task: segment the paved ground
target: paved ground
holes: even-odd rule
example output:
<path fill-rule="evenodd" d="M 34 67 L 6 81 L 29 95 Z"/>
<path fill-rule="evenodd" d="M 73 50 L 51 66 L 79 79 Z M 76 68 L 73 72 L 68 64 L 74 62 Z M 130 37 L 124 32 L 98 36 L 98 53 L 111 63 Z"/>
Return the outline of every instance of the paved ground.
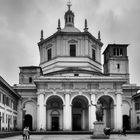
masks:
<path fill-rule="evenodd" d="M 90 137 L 90 135 L 31 135 L 31 136 L 30 140 L 91 140 Z M 109 140 L 140 140 L 140 134 L 134 134 L 136 135 L 132 134 L 128 134 L 127 136 L 121 136 L 115 135 L 111 135 Z M 23 140 L 22 136 L 14 136 L 16 137 L 3 138 L 0 140 Z"/>

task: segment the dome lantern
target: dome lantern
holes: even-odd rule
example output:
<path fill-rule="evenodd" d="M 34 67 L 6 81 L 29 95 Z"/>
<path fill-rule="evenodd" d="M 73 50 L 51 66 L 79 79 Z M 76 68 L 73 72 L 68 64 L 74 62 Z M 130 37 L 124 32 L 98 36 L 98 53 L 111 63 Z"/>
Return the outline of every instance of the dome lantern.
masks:
<path fill-rule="evenodd" d="M 68 10 L 65 14 L 64 19 L 65 17 L 65 26 L 74 26 L 74 14 L 71 10 L 70 8 L 72 4 L 71 4 L 70 0 L 67 5 L 68 6 Z"/>

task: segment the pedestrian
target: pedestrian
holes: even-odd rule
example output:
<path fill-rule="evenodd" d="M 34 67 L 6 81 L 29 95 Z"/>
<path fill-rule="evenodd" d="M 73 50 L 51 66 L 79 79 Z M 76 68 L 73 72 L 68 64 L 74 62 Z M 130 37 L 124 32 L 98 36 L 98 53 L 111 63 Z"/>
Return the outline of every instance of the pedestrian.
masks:
<path fill-rule="evenodd" d="M 29 128 L 27 127 L 25 127 L 23 131 L 23 140 L 26 140 L 30 138 L 29 133 Z"/>
<path fill-rule="evenodd" d="M 30 139 L 30 132 L 29 127 L 27 127 L 28 135 L 28 139 Z"/>
<path fill-rule="evenodd" d="M 123 127 L 123 135 L 126 136 L 126 129 L 127 128 Z"/>

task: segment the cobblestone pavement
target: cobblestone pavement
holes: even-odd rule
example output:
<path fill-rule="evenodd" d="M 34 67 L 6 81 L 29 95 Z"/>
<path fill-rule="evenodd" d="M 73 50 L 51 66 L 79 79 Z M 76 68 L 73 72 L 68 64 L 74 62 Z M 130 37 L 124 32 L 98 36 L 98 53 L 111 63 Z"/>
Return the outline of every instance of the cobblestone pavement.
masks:
<path fill-rule="evenodd" d="M 90 137 L 90 135 L 31 135 L 30 140 L 91 140 Z M 126 136 L 111 135 L 109 140 L 140 140 L 140 134 L 134 134 L 136 135 L 131 134 Z M 23 140 L 22 136 L 14 136 L 16 137 L 3 138 L 0 140 Z"/>

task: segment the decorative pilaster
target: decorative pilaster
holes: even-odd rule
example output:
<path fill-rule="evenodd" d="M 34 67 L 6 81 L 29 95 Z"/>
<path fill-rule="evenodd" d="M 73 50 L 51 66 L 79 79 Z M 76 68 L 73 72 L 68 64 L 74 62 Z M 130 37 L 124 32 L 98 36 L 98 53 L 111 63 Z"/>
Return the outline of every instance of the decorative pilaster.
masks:
<path fill-rule="evenodd" d="M 115 119 L 116 117 L 115 121 L 117 122 L 116 125 L 116 129 L 122 129 L 122 93 L 120 92 L 121 93 L 117 93 L 116 98 L 116 112 L 115 116 L 116 114 Z"/>
<path fill-rule="evenodd" d="M 72 116 L 71 111 L 70 99 L 70 95 L 67 91 L 67 93 L 65 93 L 65 105 L 63 107 L 63 130 L 72 130 L 72 126 L 71 125 L 72 121 L 71 116 Z"/>
<path fill-rule="evenodd" d="M 91 105 L 89 107 L 89 129 L 92 130 L 94 129 L 94 125 L 93 124 L 96 120 L 96 115 L 95 114 L 96 110 L 95 106 Z M 93 92 L 91 95 L 91 101 L 94 105 L 95 103 L 95 95 Z"/>
<path fill-rule="evenodd" d="M 45 94 L 41 93 L 39 95 L 38 93 L 37 101 L 38 105 L 37 112 L 37 129 L 40 130 L 41 129 L 46 130 L 46 106 L 44 104 L 44 95 Z"/>

